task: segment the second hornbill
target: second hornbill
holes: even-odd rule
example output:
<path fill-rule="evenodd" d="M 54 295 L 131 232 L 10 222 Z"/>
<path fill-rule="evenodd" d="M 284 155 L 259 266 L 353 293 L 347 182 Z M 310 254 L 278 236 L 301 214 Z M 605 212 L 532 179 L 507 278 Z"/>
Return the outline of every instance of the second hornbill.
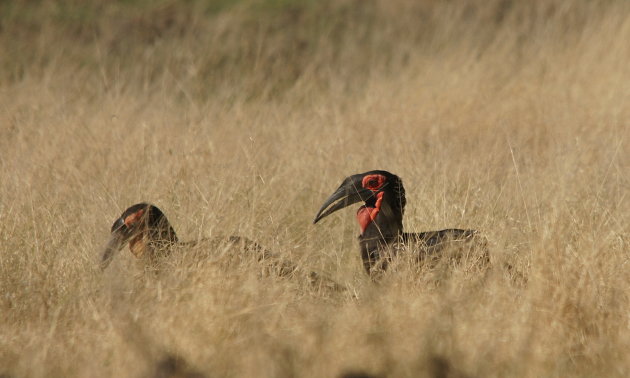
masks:
<path fill-rule="evenodd" d="M 465 229 L 451 229 L 414 233 L 404 232 L 402 219 L 406 202 L 402 180 L 397 176 L 384 170 L 375 170 L 347 177 L 333 194 L 327 199 L 318 212 L 313 222 L 313 224 L 336 211 L 358 202 L 364 202 L 363 206 L 359 207 L 356 217 L 361 229 L 359 240 L 362 260 L 365 270 L 370 274 L 384 270 L 402 247 L 412 251 L 418 260 L 438 257 L 448 247 L 460 247 L 465 246 L 470 250 L 478 244 L 484 250 L 478 258 L 482 264 L 487 264 L 489 260 L 485 247 L 486 239 L 475 230 Z"/>
<path fill-rule="evenodd" d="M 175 249 L 199 247 L 201 243 L 207 244 L 211 248 L 217 248 L 221 246 L 235 247 L 242 251 L 254 254 L 256 260 L 268 262 L 278 275 L 283 276 L 292 274 L 297 268 L 293 263 L 280 259 L 254 241 L 247 238 L 238 236 L 220 237 L 185 242 L 181 242 L 163 212 L 156 206 L 146 203 L 138 203 L 126 209 L 111 227 L 111 236 L 103 252 L 101 260 L 101 268 L 105 269 L 111 262 L 115 254 L 127 245 L 134 256 L 139 259 L 145 259 L 147 264 L 155 266 Z"/>

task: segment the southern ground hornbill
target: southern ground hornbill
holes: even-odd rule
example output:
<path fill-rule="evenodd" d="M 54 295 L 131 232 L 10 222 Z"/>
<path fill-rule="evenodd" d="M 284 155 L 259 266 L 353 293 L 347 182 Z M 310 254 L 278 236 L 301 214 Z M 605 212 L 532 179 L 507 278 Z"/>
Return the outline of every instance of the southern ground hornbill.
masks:
<path fill-rule="evenodd" d="M 451 229 L 414 233 L 404 232 L 402 219 L 406 202 L 402 180 L 397 176 L 387 171 L 376 170 L 354 175 L 346 178 L 339 187 L 325 202 L 316 215 L 314 223 L 336 211 L 358 202 L 365 202 L 359 209 L 356 216 L 361 229 L 359 241 L 364 268 L 370 274 L 385 270 L 395 255 L 404 250 L 412 252 L 415 259 L 422 261 L 441 259 L 444 252 L 449 252 L 457 260 L 467 257 L 477 263 L 485 265 L 489 262 L 486 246 L 486 239 L 475 230 L 465 229 Z"/>
<path fill-rule="evenodd" d="M 238 258 L 252 258 L 263 265 L 264 272 L 273 274 L 283 277 L 292 276 L 299 271 L 298 265 L 279 257 L 248 238 L 238 236 L 218 237 L 185 242 L 179 240 L 175 231 L 162 211 L 156 206 L 146 203 L 138 203 L 125 210 L 112 226 L 110 239 L 103 252 L 100 264 L 102 269 L 107 268 L 116 253 L 122 249 L 128 244 L 130 250 L 135 257 L 144 261 L 147 266 L 158 267 L 165 259 L 176 251 L 182 253 L 189 253 L 194 250 L 197 254 L 194 259 L 213 257 L 213 252 L 230 250 L 230 252 L 238 252 L 238 256 L 231 256 Z M 336 289 L 343 289 L 333 281 L 315 272 L 309 272 L 308 276 L 311 284 Z"/>

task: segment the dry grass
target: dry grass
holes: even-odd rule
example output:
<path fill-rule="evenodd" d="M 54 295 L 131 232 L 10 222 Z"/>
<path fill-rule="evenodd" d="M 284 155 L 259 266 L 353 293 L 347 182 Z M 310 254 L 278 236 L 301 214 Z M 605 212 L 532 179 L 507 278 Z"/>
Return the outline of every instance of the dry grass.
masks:
<path fill-rule="evenodd" d="M 630 372 L 630 280 L 629 131 L 630 107 L 630 9 L 625 1 L 437 2 L 430 1 L 271 2 L 215 3 L 168 1 L 158 5 L 104 2 L 0 2 L 0 157 L 0 376 L 149 376 L 166 355 L 180 356 L 192 370 L 219 377 L 333 377 L 351 369 L 392 377 L 441 376 L 628 376 Z M 375 285 L 361 271 L 352 209 L 344 211 L 315 226 L 310 223 L 319 206 L 346 175 L 380 167 L 402 176 L 408 192 L 407 230 L 472 227 L 482 230 L 492 242 L 492 259 L 497 268 L 509 261 L 527 280 L 514 281 L 499 267 L 483 278 L 457 271 L 438 283 L 427 270 L 401 269 Z M 171 270 L 158 278 L 138 275 L 129 252 L 121 253 L 104 275 L 95 264 L 112 222 L 126 207 L 141 200 L 154 202 L 163 209 L 183 239 L 234 233 L 247 236 L 309 268 L 326 272 L 350 288 L 355 295 L 319 292 L 299 281 L 257 277 L 255 265 L 226 270 L 211 264 Z"/>

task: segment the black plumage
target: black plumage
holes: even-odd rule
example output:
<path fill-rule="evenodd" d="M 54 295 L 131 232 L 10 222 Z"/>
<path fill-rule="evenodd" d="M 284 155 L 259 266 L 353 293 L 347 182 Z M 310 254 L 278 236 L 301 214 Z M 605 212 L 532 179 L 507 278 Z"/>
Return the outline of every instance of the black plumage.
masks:
<path fill-rule="evenodd" d="M 405 191 L 401 178 L 391 173 L 380 169 L 359 174 L 353 175 L 346 178 L 339 187 L 324 203 L 314 219 L 314 223 L 336 211 L 358 202 L 365 202 L 357 211 L 357 219 L 361 228 L 359 239 L 362 260 L 365 269 L 369 274 L 386 269 L 389 264 L 402 248 L 412 251 L 418 260 L 440 258 L 441 254 L 446 248 L 465 247 L 469 252 L 477 246 L 484 251 L 477 258 L 484 264 L 489 261 L 486 246 L 486 239 L 475 230 L 467 229 L 449 229 L 415 233 L 403 232 L 403 216 L 406 203 Z"/>

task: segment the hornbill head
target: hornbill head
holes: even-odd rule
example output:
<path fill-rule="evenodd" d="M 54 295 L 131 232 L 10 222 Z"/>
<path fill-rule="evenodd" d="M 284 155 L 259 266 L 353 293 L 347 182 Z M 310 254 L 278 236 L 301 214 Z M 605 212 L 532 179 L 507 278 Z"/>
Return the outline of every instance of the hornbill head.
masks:
<path fill-rule="evenodd" d="M 153 205 L 145 203 L 140 203 L 132 206 L 125 210 L 121 216 L 116 220 L 112 226 L 110 239 L 103 253 L 101 261 L 101 268 L 104 269 L 109 265 L 115 253 L 124 248 L 127 243 L 129 243 L 129 249 L 138 259 L 145 255 L 154 253 L 157 248 L 163 248 L 169 245 L 177 242 L 177 237 L 173 229 L 165 216 L 160 209 Z"/>
<path fill-rule="evenodd" d="M 359 208 L 357 214 L 357 219 L 361 227 L 362 234 L 366 232 L 367 227 L 376 220 L 377 215 L 381 214 L 391 223 L 390 225 L 402 231 L 402 217 L 406 201 L 402 180 L 397 176 L 389 172 L 380 170 L 371 171 L 347 177 L 333 194 L 327 199 L 318 212 L 313 222 L 313 224 L 336 211 L 358 202 L 364 202 L 364 205 Z"/>

